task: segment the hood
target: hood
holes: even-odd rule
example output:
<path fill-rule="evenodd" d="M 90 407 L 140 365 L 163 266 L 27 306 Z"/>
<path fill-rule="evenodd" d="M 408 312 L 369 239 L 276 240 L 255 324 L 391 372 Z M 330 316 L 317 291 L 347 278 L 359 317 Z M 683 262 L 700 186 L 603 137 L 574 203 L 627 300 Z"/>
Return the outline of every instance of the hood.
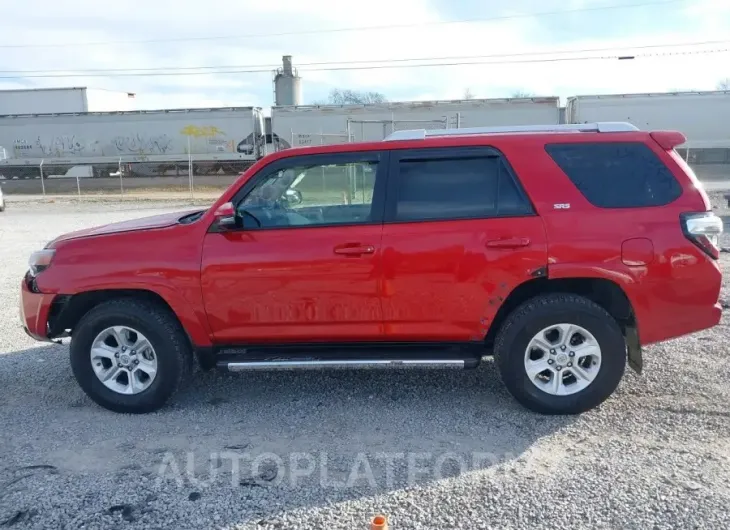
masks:
<path fill-rule="evenodd" d="M 179 219 L 187 215 L 200 211 L 200 209 L 169 213 L 129 220 L 76 231 L 64 234 L 51 241 L 46 248 L 53 248 L 57 243 L 73 239 L 113 234 L 123 232 L 144 230 L 164 228 L 178 224 Z"/>

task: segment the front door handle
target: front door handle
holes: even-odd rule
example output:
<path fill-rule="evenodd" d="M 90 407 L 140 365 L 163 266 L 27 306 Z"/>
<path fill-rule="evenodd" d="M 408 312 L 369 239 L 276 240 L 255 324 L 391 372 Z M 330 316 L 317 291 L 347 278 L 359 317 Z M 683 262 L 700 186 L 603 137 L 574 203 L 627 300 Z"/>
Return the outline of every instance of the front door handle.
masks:
<path fill-rule="evenodd" d="M 373 254 L 375 251 L 375 247 L 371 245 L 341 245 L 334 248 L 334 253 L 337 254 L 351 256 L 358 256 L 368 254 Z"/>
<path fill-rule="evenodd" d="M 505 249 L 512 249 L 524 247 L 529 246 L 530 242 L 530 238 L 506 238 L 500 239 L 490 240 L 486 242 L 486 248 Z"/>

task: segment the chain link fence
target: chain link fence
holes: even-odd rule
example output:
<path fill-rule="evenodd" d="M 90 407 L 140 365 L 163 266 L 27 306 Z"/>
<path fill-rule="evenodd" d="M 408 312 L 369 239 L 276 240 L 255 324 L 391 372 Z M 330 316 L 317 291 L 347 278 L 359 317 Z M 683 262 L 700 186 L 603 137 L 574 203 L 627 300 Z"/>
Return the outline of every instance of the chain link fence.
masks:
<path fill-rule="evenodd" d="M 239 174 L 247 169 L 254 162 L 218 163 L 191 160 L 165 164 L 129 163 L 120 160 L 115 163 L 81 165 L 69 167 L 52 166 L 44 163 L 34 166 L 11 167 L 0 164 L 0 185 L 5 195 L 78 196 L 137 196 L 141 195 L 204 198 L 215 197 L 235 181 Z M 677 151 L 709 189 L 717 188 L 730 183 L 730 149 L 723 148 L 701 149 L 679 147 Z M 325 145 L 355 141 L 357 128 L 377 126 L 379 135 L 400 128 L 389 121 L 385 130 L 383 122 L 363 122 L 352 125 L 351 132 L 346 134 L 302 133 L 291 131 L 291 140 L 293 145 Z M 322 190 L 327 189 L 327 175 L 323 173 L 321 179 Z"/>
<path fill-rule="evenodd" d="M 130 163 L 77 165 L 69 167 L 51 166 L 42 163 L 37 166 L 9 167 L 0 166 L 0 184 L 5 195 L 76 196 L 94 196 L 165 195 L 195 198 L 199 196 L 209 196 L 218 194 L 228 187 L 253 162 L 224 165 L 201 162 L 183 161 L 182 163 L 158 164 Z"/>

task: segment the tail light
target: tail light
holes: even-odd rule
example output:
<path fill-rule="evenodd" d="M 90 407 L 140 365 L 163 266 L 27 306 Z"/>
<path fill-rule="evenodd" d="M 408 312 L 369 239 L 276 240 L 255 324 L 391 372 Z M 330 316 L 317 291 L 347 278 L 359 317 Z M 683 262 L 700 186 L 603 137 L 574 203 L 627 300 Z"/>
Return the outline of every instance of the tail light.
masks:
<path fill-rule="evenodd" d="M 53 257 L 55 253 L 55 249 L 44 249 L 32 253 L 29 259 L 30 275 L 35 276 L 50 266 Z"/>
<path fill-rule="evenodd" d="M 723 220 L 711 212 L 702 212 L 700 213 L 687 213 L 681 214 L 680 219 L 683 232 L 685 236 L 708 255 L 714 259 L 719 259 L 719 237 L 723 230 Z"/>

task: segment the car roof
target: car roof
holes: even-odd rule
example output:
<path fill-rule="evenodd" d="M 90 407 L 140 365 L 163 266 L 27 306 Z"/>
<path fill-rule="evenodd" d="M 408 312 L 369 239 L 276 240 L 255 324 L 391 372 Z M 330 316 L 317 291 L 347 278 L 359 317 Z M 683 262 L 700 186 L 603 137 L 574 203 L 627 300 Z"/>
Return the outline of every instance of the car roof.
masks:
<path fill-rule="evenodd" d="M 478 134 L 470 133 L 468 129 L 452 129 L 449 134 L 441 136 L 435 135 L 400 139 L 396 136 L 393 140 L 361 142 L 297 147 L 288 148 L 268 155 L 265 159 L 270 162 L 282 158 L 323 154 L 410 149 L 420 149 L 440 147 L 452 147 L 485 146 L 506 141 L 517 141 L 526 139 L 539 140 L 546 142 L 565 141 L 584 141 L 588 139 L 595 141 L 636 141 L 645 138 L 649 133 L 643 132 L 632 126 L 631 130 L 621 131 L 609 130 L 605 132 L 562 129 L 557 129 L 553 131 L 539 130 L 520 130 L 512 132 L 490 132 Z M 412 131 L 398 131 L 399 134 Z"/>

